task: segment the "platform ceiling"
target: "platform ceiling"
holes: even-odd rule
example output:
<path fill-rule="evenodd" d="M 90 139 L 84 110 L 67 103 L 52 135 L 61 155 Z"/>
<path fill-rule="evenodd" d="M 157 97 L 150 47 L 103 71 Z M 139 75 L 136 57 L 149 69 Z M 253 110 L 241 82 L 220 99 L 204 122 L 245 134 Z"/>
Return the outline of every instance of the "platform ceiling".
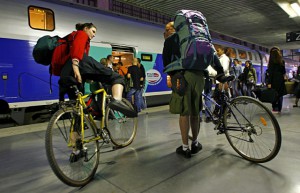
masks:
<path fill-rule="evenodd" d="M 278 46 L 283 49 L 300 49 L 300 42 L 286 43 L 286 33 L 293 31 L 300 31 L 300 17 L 293 19 L 288 16 L 273 0 L 120 0 L 123 2 L 144 8 L 150 9 L 173 17 L 176 11 L 182 9 L 195 9 L 201 11 L 207 18 L 209 27 L 211 30 L 235 37 L 246 41 L 262 45 L 267 47 Z"/>

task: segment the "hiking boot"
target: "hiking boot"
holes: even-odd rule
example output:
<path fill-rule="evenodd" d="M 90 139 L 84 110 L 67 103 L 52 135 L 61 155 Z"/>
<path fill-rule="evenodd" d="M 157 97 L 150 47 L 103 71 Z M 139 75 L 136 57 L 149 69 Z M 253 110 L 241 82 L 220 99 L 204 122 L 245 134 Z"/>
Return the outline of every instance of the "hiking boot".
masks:
<path fill-rule="evenodd" d="M 122 101 L 117 100 L 113 99 L 112 100 L 109 104 L 109 107 L 114 110 L 116 110 L 124 114 L 125 116 L 130 117 L 137 117 L 137 111 L 136 111 L 132 108 L 130 107 Z"/>
<path fill-rule="evenodd" d="M 198 141 L 197 143 L 193 144 L 195 143 L 192 143 L 191 148 L 191 154 L 196 154 L 200 151 L 202 150 L 202 146 Z"/>
<path fill-rule="evenodd" d="M 185 152 L 182 147 L 183 146 L 181 146 L 177 148 L 176 151 L 177 154 L 181 155 L 186 158 L 191 158 L 191 153 L 190 149 L 187 149 Z"/>

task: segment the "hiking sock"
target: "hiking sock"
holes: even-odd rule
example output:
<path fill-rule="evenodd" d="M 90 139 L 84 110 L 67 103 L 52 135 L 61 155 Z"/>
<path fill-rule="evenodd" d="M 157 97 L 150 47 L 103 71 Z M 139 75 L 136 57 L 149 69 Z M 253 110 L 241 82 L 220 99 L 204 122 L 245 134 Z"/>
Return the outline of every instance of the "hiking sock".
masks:
<path fill-rule="evenodd" d="M 188 148 L 189 150 L 189 145 L 187 145 L 183 144 L 182 147 L 182 148 L 185 152 Z"/>

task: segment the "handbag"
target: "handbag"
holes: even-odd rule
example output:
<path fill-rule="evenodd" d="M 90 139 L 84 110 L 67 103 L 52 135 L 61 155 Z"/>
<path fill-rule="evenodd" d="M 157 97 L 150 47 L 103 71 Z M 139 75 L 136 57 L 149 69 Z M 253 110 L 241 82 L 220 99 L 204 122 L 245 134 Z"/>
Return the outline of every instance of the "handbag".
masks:
<path fill-rule="evenodd" d="M 255 93 L 258 99 L 262 102 L 271 103 L 275 102 L 278 98 L 278 94 L 276 90 L 272 88 L 268 88 L 264 87 L 262 88 L 256 89 Z"/>

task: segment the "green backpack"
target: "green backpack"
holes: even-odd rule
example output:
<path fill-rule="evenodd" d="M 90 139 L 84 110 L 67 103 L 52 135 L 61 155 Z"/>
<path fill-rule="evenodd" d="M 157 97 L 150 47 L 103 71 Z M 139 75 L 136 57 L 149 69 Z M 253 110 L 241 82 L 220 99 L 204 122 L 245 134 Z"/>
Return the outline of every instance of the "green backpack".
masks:
<path fill-rule="evenodd" d="M 52 37 L 48 35 L 47 35 L 40 38 L 39 38 L 35 46 L 34 47 L 33 52 L 32 54 L 35 61 L 35 62 L 46 66 L 50 65 L 51 62 L 54 49 L 62 43 L 58 43 L 58 40 L 61 39 L 59 36 L 54 36 Z"/>
<path fill-rule="evenodd" d="M 169 72 L 179 70 L 205 70 L 213 61 L 215 51 L 214 47 L 211 42 L 211 38 L 208 27 L 206 19 L 202 13 L 198 11 L 194 10 L 179 10 L 176 14 L 174 21 L 174 26 L 179 38 L 178 46 L 180 47 L 181 57 L 175 61 L 169 64 L 165 67 L 164 72 Z"/>

